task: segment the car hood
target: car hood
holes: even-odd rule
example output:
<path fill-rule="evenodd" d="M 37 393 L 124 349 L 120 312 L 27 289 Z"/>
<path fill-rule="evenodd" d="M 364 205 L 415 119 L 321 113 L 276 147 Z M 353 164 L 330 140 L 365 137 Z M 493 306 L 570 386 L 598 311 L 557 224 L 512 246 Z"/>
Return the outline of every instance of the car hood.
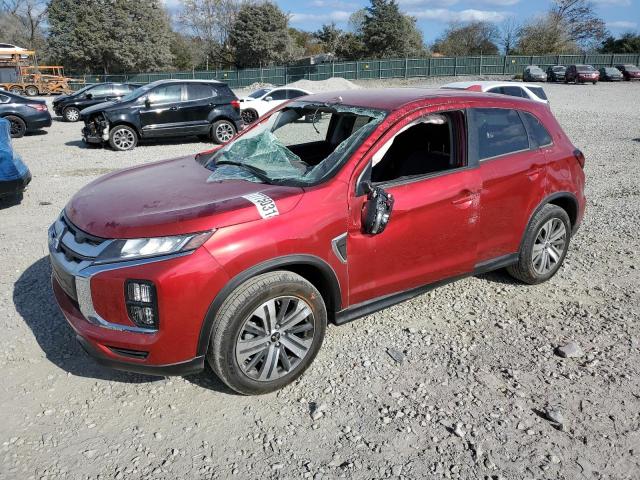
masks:
<path fill-rule="evenodd" d="M 304 192 L 302 188 L 271 185 L 240 180 L 207 181 L 211 173 L 192 156 L 117 171 L 102 177 L 84 187 L 72 198 L 65 208 L 66 217 L 80 229 L 94 236 L 105 238 L 133 238 L 175 235 L 201 231 L 263 219 L 274 214 L 266 215 L 259 207 L 259 201 L 274 202 L 277 215 L 285 214 L 297 204 Z"/>
<path fill-rule="evenodd" d="M 58 104 L 63 102 L 71 98 L 75 98 L 75 94 L 69 94 L 67 95 L 61 95 L 57 96 L 53 102 L 53 104 Z"/>

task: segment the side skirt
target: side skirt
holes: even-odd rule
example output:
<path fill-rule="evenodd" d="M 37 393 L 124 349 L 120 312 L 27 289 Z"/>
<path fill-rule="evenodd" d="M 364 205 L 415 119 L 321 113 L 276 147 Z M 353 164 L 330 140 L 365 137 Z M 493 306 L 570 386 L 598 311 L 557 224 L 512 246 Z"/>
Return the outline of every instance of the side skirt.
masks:
<path fill-rule="evenodd" d="M 335 325 L 342 325 L 357 319 L 384 309 L 428 292 L 439 287 L 468 277 L 485 273 L 503 268 L 517 262 L 520 256 L 516 253 L 476 264 L 473 272 L 448 278 L 443 280 L 404 291 L 388 295 L 354 305 L 335 313 Z"/>

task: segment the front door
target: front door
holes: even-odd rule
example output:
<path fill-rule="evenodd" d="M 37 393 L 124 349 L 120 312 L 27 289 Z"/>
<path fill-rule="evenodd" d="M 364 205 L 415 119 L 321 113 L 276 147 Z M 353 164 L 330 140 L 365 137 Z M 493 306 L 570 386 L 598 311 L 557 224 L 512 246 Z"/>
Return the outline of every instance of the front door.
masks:
<path fill-rule="evenodd" d="M 180 108 L 182 102 L 183 84 L 169 84 L 159 86 L 150 91 L 147 97 L 148 102 L 141 105 L 140 110 L 140 119 L 142 131 L 145 137 L 150 137 L 172 135 L 179 135 L 183 126 L 183 120 Z"/>
<path fill-rule="evenodd" d="M 478 169 L 467 162 L 466 147 L 465 113 L 461 110 L 413 115 L 398 124 L 379 141 L 363 164 L 351 191 L 347 246 L 349 281 L 349 305 L 355 305 L 375 298 L 406 291 L 471 272 L 476 264 L 476 235 L 481 184 Z M 362 228 L 362 209 L 367 197 L 358 186 L 369 178 L 373 185 L 382 186 L 394 199 L 394 206 L 386 230 L 376 235 L 364 234 Z"/>

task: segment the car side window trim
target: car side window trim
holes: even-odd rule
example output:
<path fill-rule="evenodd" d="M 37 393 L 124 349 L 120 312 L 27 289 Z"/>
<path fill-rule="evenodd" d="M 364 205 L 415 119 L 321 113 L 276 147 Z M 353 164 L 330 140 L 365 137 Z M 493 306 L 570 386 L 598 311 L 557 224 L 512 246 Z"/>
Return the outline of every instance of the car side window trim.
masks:
<path fill-rule="evenodd" d="M 554 145 L 553 137 L 547 130 L 543 123 L 537 116 L 530 112 L 523 111 L 517 110 L 528 136 L 530 146 L 529 151 L 533 151 L 541 149 L 550 147 Z M 547 133 L 551 141 L 545 144 L 541 145 L 536 141 L 528 123 L 525 118 L 525 114 L 529 114 L 536 120 L 537 120 Z"/>

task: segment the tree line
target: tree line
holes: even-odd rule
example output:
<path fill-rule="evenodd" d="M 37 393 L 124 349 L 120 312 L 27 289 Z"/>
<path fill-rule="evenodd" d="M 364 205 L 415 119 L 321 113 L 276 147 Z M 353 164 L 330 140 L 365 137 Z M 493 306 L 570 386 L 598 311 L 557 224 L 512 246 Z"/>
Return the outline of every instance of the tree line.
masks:
<path fill-rule="evenodd" d="M 48 63 L 59 64 L 76 73 L 117 73 L 139 71 L 181 70 L 264 66 L 291 62 L 307 57 L 325 54 L 327 59 L 352 60 L 378 58 L 425 57 L 431 55 L 458 56 L 501 53 L 530 55 L 587 52 L 619 53 L 640 51 L 640 34 L 631 32 L 618 37 L 611 36 L 589 0 L 553 0 L 546 14 L 520 24 L 511 17 L 500 24 L 482 21 L 450 24 L 439 38 L 430 45 L 426 45 L 415 18 L 402 12 L 396 0 L 371 0 L 368 6 L 351 14 L 346 29 L 340 29 L 333 23 L 323 25 L 318 31 L 310 32 L 290 27 L 290 15 L 269 0 L 180 0 L 177 10 L 170 13 L 161 0 L 0 0 L 0 41 L 37 50 L 41 64 Z"/>

